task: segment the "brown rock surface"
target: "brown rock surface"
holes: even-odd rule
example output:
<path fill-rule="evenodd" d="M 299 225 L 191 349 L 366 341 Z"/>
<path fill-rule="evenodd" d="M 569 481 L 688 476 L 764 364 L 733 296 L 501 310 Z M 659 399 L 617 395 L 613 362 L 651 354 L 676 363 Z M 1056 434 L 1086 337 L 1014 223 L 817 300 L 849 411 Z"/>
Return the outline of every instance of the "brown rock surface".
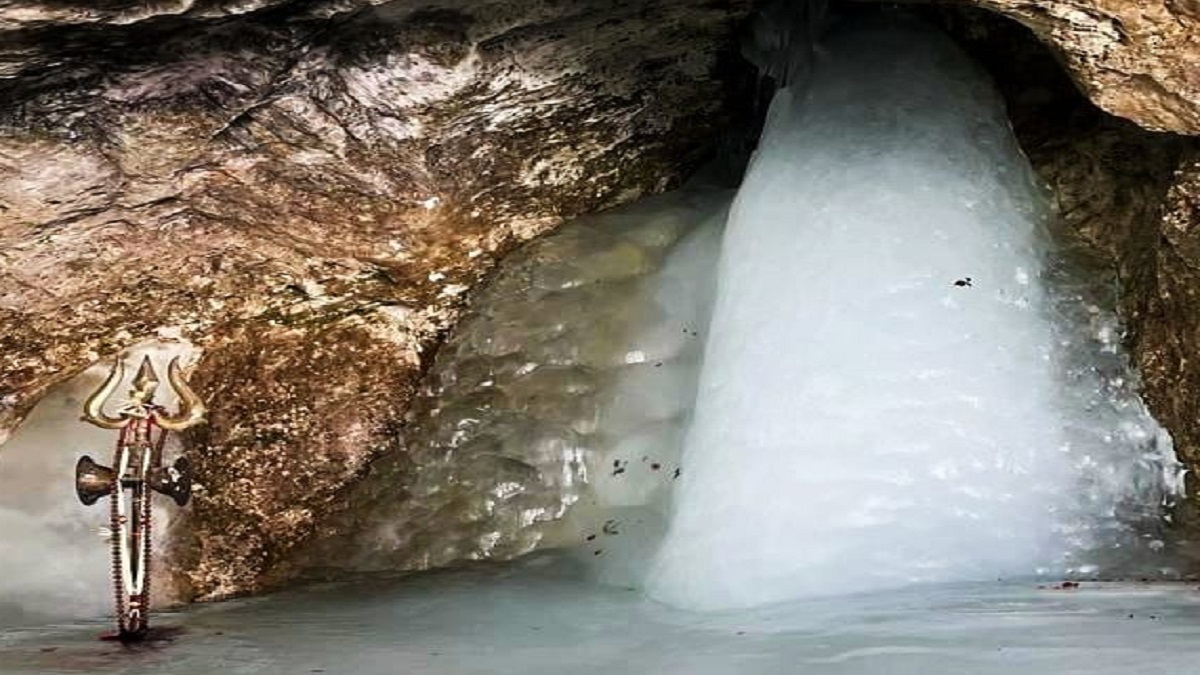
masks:
<path fill-rule="evenodd" d="M 988 8 L 1017 20 L 1031 28 L 1042 40 L 1053 46 L 1081 89 L 1100 107 L 1112 114 L 1131 120 L 1148 129 L 1200 135 L 1200 3 L 1195 0 L 974 0 L 968 4 Z"/>

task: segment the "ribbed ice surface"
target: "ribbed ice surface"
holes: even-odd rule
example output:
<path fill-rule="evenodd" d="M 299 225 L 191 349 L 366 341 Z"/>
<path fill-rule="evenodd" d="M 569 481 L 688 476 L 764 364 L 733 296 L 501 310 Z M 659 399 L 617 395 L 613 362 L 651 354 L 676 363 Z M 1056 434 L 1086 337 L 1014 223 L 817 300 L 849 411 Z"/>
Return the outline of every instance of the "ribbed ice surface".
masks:
<path fill-rule="evenodd" d="M 1082 324 L 1070 298 L 1051 301 L 1044 273 L 1050 210 L 1010 132 L 1002 102 L 987 80 L 947 39 L 900 16 L 836 30 L 825 45 L 808 90 L 778 92 L 759 151 L 735 200 L 723 242 L 716 304 L 674 518 L 649 583 L 654 597 L 689 607 L 726 608 L 919 582 L 990 579 L 1066 570 L 1094 540 L 1095 519 L 1115 520 L 1113 510 L 1126 499 L 1160 498 L 1162 490 L 1138 493 L 1137 471 L 1154 483 L 1164 472 L 1133 466 L 1141 453 L 1163 463 L 1157 428 L 1133 398 L 1113 405 L 1098 389 L 1105 363 L 1090 362 L 1096 327 Z"/>
<path fill-rule="evenodd" d="M 693 399 L 719 231 L 731 193 L 699 188 L 643 201 L 633 206 L 578 221 L 508 257 L 488 286 L 472 298 L 472 307 L 438 355 L 403 437 L 403 450 L 374 462 L 368 475 L 342 500 L 324 535 L 303 556 L 301 567 L 364 570 L 424 569 L 467 559 L 508 559 L 545 546 L 587 545 L 589 557 L 617 561 L 625 577 L 633 549 L 618 551 L 638 530 L 659 531 L 669 487 L 676 475 L 683 422 Z M 638 557 L 656 536 L 639 538 Z"/>

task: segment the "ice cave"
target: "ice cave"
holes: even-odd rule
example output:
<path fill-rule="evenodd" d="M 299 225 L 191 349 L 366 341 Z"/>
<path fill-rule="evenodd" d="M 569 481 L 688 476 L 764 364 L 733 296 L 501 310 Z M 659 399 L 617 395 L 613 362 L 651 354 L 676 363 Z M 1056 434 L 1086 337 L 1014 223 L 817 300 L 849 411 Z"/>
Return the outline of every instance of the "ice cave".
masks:
<path fill-rule="evenodd" d="M 1200 34 L 1200 12 L 1184 3 L 988 2 L 976 6 L 809 0 L 607 3 L 306 2 L 68 3 L 22 0 L 0 11 L 0 145 L 0 330 L 0 673 L 80 673 L 592 673 L 1103 674 L 1188 672 L 1200 654 L 1200 554 L 1192 468 L 1200 454 L 1200 376 L 1188 360 L 1199 322 L 1200 244 L 1200 104 L 1164 63 L 1200 64 L 1155 12 Z M 1152 87 L 1104 76 L 1125 61 L 1095 61 L 1154 37 L 1164 51 Z"/>

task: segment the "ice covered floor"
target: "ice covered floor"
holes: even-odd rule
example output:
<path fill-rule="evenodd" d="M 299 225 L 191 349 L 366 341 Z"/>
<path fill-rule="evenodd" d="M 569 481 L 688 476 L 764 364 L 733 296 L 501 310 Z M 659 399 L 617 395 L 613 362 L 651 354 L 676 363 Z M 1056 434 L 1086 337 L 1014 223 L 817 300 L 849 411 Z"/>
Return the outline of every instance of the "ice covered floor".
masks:
<path fill-rule="evenodd" d="M 695 614 L 669 609 L 622 589 L 593 585 L 569 561 L 543 556 L 513 565 L 423 575 L 402 583 L 373 581 L 331 585 L 269 597 L 197 607 L 180 614 L 159 616 L 158 624 L 183 627 L 175 642 L 130 652 L 94 638 L 108 627 L 105 621 L 27 628 L 0 628 L 0 672 L 7 674 L 108 673 L 165 675 L 267 673 L 513 675 L 610 673 L 667 675 L 856 673 L 986 675 L 991 673 L 1116 675 L 1193 672 L 1200 657 L 1200 591 L 1171 584 L 1087 584 L 1075 590 L 1042 589 L 1023 583 L 931 586 L 884 593 L 826 598 L 734 613 Z"/>

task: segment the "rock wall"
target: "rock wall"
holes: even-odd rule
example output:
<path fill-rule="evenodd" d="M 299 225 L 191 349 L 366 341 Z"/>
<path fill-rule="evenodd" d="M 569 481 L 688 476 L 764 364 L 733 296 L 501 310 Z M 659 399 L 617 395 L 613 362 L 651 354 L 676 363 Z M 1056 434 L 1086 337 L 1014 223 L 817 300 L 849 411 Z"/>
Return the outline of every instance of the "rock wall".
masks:
<path fill-rule="evenodd" d="M 1145 394 L 1158 419 L 1172 432 L 1179 457 L 1191 470 L 1186 478 L 1190 498 L 1179 510 L 1179 523 L 1191 545 L 1184 548 L 1200 561 L 1200 482 L 1195 471 L 1200 465 L 1200 367 L 1195 355 L 1200 354 L 1200 144 L 1192 143 L 1170 179 L 1159 221 L 1144 237 L 1150 241 L 1142 249 L 1136 276 L 1137 285 L 1130 291 L 1132 342 L 1145 382 Z"/>
<path fill-rule="evenodd" d="M 983 7 L 1014 19 L 1031 28 L 1042 41 L 1053 46 L 1079 87 L 1101 108 L 1114 115 L 1133 120 L 1147 129 L 1187 134 L 1200 134 L 1200 1 L 1187 0 L 955 0 L 959 3 Z"/>

